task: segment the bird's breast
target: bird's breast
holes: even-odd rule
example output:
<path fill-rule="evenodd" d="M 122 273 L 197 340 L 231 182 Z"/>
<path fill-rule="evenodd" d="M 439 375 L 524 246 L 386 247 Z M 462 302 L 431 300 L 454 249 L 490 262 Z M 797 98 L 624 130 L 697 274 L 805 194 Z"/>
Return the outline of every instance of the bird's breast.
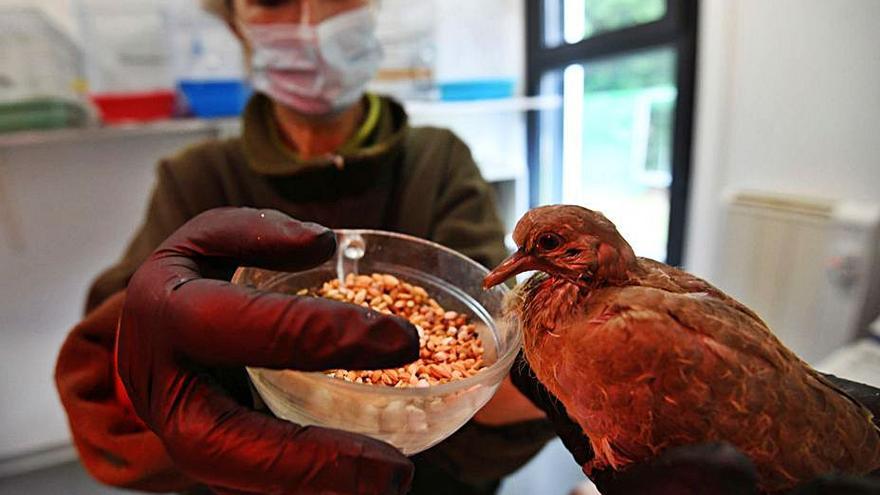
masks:
<path fill-rule="evenodd" d="M 535 276 L 525 284 L 521 305 L 521 317 L 525 333 L 536 333 L 540 332 L 555 333 L 584 311 L 583 301 L 586 297 L 586 292 L 580 287 L 565 280 L 547 277 L 541 277 Z"/>
<path fill-rule="evenodd" d="M 566 330 L 569 324 L 584 312 L 587 293 L 581 288 L 564 280 L 552 278 L 538 273 L 517 289 L 518 299 L 515 309 L 523 325 L 524 346 L 527 358 L 534 368 L 544 368 L 557 361 L 566 344 Z"/>

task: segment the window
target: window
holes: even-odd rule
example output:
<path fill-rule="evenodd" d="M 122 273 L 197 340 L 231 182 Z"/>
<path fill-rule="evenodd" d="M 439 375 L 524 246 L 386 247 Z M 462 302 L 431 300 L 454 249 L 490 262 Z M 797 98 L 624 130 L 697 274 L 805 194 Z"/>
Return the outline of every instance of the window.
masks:
<path fill-rule="evenodd" d="M 696 25 L 696 0 L 528 0 L 528 88 L 531 95 L 560 95 L 562 108 L 530 115 L 531 204 L 571 203 L 602 211 L 616 224 L 638 254 L 677 264 L 681 263 L 690 153 Z"/>
<path fill-rule="evenodd" d="M 661 20 L 667 11 L 666 0 L 562 0 L 564 1 L 546 2 L 547 6 L 544 22 L 545 30 L 545 39 L 548 46 L 557 46 L 562 43 L 573 44 L 601 33 Z"/>

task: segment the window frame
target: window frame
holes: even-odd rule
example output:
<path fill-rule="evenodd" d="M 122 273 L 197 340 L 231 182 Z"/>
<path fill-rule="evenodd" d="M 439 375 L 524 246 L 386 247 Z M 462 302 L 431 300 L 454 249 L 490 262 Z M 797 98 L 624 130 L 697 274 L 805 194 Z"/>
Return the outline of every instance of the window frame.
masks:
<path fill-rule="evenodd" d="M 680 266 L 684 258 L 684 245 L 691 170 L 697 40 L 698 0 L 668 0 L 665 15 L 656 21 L 598 33 L 573 44 L 563 43 L 552 47 L 545 44 L 545 0 L 526 0 L 526 91 L 529 96 L 541 95 L 542 80 L 545 74 L 563 70 L 569 65 L 627 55 L 652 48 L 673 47 L 677 55 L 675 82 L 677 92 L 672 143 L 669 226 L 666 263 Z M 539 203 L 540 156 L 539 141 L 541 114 L 532 110 L 527 119 L 528 140 L 529 202 L 532 207 Z M 562 157 L 562 149 L 556 149 L 554 155 Z M 561 148 L 561 138 L 557 148 Z"/>

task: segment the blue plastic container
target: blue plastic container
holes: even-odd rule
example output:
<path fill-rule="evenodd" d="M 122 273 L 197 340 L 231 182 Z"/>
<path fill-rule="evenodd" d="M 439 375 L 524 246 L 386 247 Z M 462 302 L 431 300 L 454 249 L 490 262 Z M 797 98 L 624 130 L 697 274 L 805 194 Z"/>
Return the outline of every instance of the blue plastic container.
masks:
<path fill-rule="evenodd" d="M 210 118 L 236 116 L 240 115 L 252 91 L 244 80 L 193 80 L 179 81 L 178 87 L 185 100 L 190 111 L 195 117 Z"/>
<path fill-rule="evenodd" d="M 480 79 L 476 80 L 470 80 L 438 83 L 441 100 L 448 101 L 456 101 L 509 98 L 514 94 L 515 81 L 511 79 Z"/>

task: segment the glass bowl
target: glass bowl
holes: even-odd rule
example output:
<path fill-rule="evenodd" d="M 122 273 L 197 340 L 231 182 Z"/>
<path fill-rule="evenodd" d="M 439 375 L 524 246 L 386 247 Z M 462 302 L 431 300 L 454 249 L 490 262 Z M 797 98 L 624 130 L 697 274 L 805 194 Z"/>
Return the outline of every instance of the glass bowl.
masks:
<path fill-rule="evenodd" d="M 337 230 L 337 255 L 322 265 L 306 271 L 291 273 L 244 267 L 237 269 L 232 281 L 259 289 L 293 294 L 303 289 L 319 287 L 323 282 L 352 273 L 387 273 L 425 289 L 445 309 L 468 315 L 483 343 L 486 368 L 472 376 L 444 384 L 422 388 L 397 388 L 348 382 L 319 373 L 249 368 L 248 372 L 255 389 L 268 407 L 276 416 L 302 425 L 316 425 L 359 433 L 390 443 L 407 455 L 413 455 L 438 443 L 459 429 L 492 397 L 509 370 L 521 344 L 519 321 L 501 317 L 504 297 L 508 290 L 503 284 L 485 292 L 481 283 L 488 271 L 476 262 L 441 245 L 413 237 L 389 232 L 364 230 Z"/>

